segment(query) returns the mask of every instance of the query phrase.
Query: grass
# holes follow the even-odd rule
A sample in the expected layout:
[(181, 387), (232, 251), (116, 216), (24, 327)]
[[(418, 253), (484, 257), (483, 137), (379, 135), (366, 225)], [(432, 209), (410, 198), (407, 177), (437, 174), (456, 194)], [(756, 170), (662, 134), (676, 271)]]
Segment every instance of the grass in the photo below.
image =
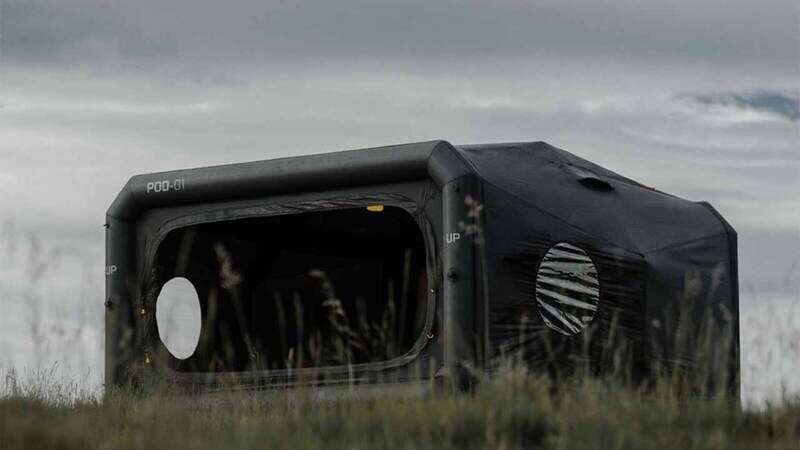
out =
[(274, 448), (308, 449), (327, 448), (370, 449), (466, 448), (741, 449), (800, 448), (800, 401), (791, 400), (760, 410), (744, 411), (723, 395), (701, 400), (681, 398), (666, 384), (645, 391), (607, 379), (575, 378), (558, 383), (526, 373), (523, 369), (507, 369), (482, 384), (473, 394), (383, 395), (322, 400), (314, 391), (280, 391), (270, 394), (236, 393), (199, 397), (183, 397), (155, 394), (141, 397), (127, 392), (109, 392), (103, 399), (75, 392), (63, 387), (28, 385), (6, 378), (6, 394), (0, 401), (0, 449), (229, 449)]

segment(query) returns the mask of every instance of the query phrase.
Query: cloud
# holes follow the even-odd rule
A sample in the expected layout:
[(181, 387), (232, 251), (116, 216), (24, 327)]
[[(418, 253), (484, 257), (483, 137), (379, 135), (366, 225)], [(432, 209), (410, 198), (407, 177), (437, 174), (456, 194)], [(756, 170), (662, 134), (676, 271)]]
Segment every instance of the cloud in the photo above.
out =
[(575, 0), (515, 1), (442, 0), (438, 1), (343, 0), (334, 2), (303, 0), (241, 0), (233, 3), (204, 0), (141, 0), (134, 2), (91, 0), (4, 0), (1, 13), (3, 30), (2, 51), (7, 62), (52, 65), (104, 66), (145, 71), (164, 66), (185, 67), (187, 71), (225, 66), (270, 66), (293, 59), (321, 63), (354, 63), (364, 59), (383, 61), (422, 61), (452, 64), (464, 59), (480, 59), (489, 64), (497, 59), (575, 57), (626, 62), (692, 62), (699, 65), (722, 64), (785, 76), (797, 70), (791, 55), (797, 55), (796, 3), (792, 0), (773, 0), (769, 5), (745, 0), (680, 1), (643, 3), (633, 0), (589, 2)]
[(18, 178), (15, 174), (8, 172), (0, 172), (0, 188), (4, 187), (4, 186), (13, 184), (18, 182)]
[(740, 117), (739, 122), (757, 121), (772, 118), (778, 118), (794, 122), (800, 121), (800, 91), (755, 90), (747, 92), (704, 93), (692, 95), (688, 97), (701, 106), (714, 108), (718, 111), (732, 110)]
[(212, 112), (217, 108), (216, 104), (205, 102), (186, 104), (154, 103), (132, 103), (85, 101), (76, 100), (70, 101), (55, 101), (33, 102), (23, 100), (18, 102), (7, 99), (3, 106), (8, 114), (106, 114), (152, 116), (174, 115), (206, 113)]

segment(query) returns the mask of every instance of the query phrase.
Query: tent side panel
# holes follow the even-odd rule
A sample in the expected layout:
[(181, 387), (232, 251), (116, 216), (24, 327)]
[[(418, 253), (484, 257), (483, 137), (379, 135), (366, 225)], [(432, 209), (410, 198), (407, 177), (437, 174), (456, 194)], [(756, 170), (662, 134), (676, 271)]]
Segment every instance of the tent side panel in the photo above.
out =
[[(641, 358), (643, 313), (646, 273), (644, 261), (639, 255), (591, 235), (536, 207), (491, 185), (484, 185), (487, 282), (489, 286), (489, 316), (490, 366), (496, 366), (508, 357), (521, 357), (537, 368), (563, 374), (573, 369), (576, 361), (585, 361), (602, 370), (619, 368), (612, 367), (614, 359), (624, 353), (626, 370), (639, 370), (637, 363)], [(594, 316), (582, 332), (568, 337), (547, 324), (541, 313), (537, 298), (537, 273), (545, 255), (555, 244), (566, 243), (585, 251), (596, 268), (600, 290), (599, 303)]]
[(732, 247), (727, 232), (717, 235), (645, 253), (649, 268), (647, 304), (645, 317), (647, 342), (646, 353), (651, 366), (688, 372), (695, 375), (698, 380), (708, 379), (710, 385), (705, 387), (718, 389), (724, 387), (738, 393), (739, 373), (739, 325), (738, 290), (735, 270), (735, 247)]
[[(123, 221), (110, 216), (107, 234), (107, 257), (109, 266), (117, 267), (107, 281), (107, 291), (112, 303), (107, 312), (106, 321), (106, 378), (108, 385), (118, 385), (133, 381), (154, 368), (153, 361), (146, 362), (148, 349), (147, 317), (139, 315), (140, 306), (145, 301), (143, 293), (151, 292), (152, 256), (160, 241), (169, 231), (194, 224), (225, 221), (279, 214), (291, 214), (309, 211), (365, 206), (377, 203), (401, 206), (414, 216), (426, 241), (427, 271), (431, 299), (428, 322), (432, 329), (431, 338), (426, 340), (424, 334), (413, 352), (378, 369), (372, 368), (363, 372), (367, 378), (381, 372), (381, 376), (397, 380), (411, 379), (420, 374), (434, 373), (437, 368), (431, 365), (443, 362), (441, 339), (443, 333), (437, 327), (442, 324), (441, 295), (441, 269), (442, 209), (441, 193), (430, 179), (421, 178), (407, 182), (356, 186), (297, 193), (289, 193), (253, 198), (238, 198), (230, 201), (184, 204), (147, 209), (136, 221)], [(232, 382), (249, 384), (268, 383), (271, 378), (263, 374), (243, 373), (241, 377), (231, 377)], [(199, 375), (189, 383), (217, 383), (216, 378)]]

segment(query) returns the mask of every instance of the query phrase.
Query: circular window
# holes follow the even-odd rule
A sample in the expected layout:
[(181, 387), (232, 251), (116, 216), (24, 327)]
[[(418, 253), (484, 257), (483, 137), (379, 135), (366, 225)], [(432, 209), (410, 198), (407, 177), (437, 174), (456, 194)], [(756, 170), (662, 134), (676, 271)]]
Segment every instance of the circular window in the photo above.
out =
[(178, 359), (185, 359), (193, 354), (197, 346), (200, 336), (202, 322), (200, 304), (197, 292), (192, 283), (185, 278), (179, 277), (169, 280), (162, 288), (156, 302), (156, 321), (160, 338), (169, 352)]
[(550, 248), (545, 255), (539, 267), (536, 278), (536, 298), (540, 315), (547, 326), (558, 332), (569, 336), (578, 334), (592, 321), (597, 310), (600, 295), (597, 269), (587, 253), (578, 247), (565, 243), (558, 243)]

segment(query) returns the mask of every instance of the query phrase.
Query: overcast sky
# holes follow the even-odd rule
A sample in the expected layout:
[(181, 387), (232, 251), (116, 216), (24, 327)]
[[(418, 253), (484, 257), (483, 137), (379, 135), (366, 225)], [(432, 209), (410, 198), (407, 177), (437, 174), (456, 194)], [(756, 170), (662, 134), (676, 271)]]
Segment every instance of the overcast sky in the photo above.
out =
[(695, 200), (711, 200), (742, 233), (743, 282), (784, 291), (790, 274), (800, 275), (796, 262), (800, 243), (798, 193), (800, 126), (800, 9), (794, 0), (680, 0), (647, 4), (637, 1), (408, 0), (272, 1), (216, 1), (0, 0), (0, 213), (21, 228), (45, 235), (80, 237), (99, 247), (104, 210), (130, 175), (136, 173), (440, 138), (456, 143), (544, 140), (657, 188)]
[(800, 272), (800, 7), (796, 0), (674, 0), (666, 2), (616, 1), (431, 0), (245, 1), (224, 2), (201, 0), (0, 0), (0, 220), (45, 239), (101, 254), (104, 211), (129, 176), (138, 173), (441, 138), (457, 144), (509, 141), (543, 140), (651, 186), (693, 200), (710, 200), (739, 231), (743, 302), (775, 294), (798, 299)]

